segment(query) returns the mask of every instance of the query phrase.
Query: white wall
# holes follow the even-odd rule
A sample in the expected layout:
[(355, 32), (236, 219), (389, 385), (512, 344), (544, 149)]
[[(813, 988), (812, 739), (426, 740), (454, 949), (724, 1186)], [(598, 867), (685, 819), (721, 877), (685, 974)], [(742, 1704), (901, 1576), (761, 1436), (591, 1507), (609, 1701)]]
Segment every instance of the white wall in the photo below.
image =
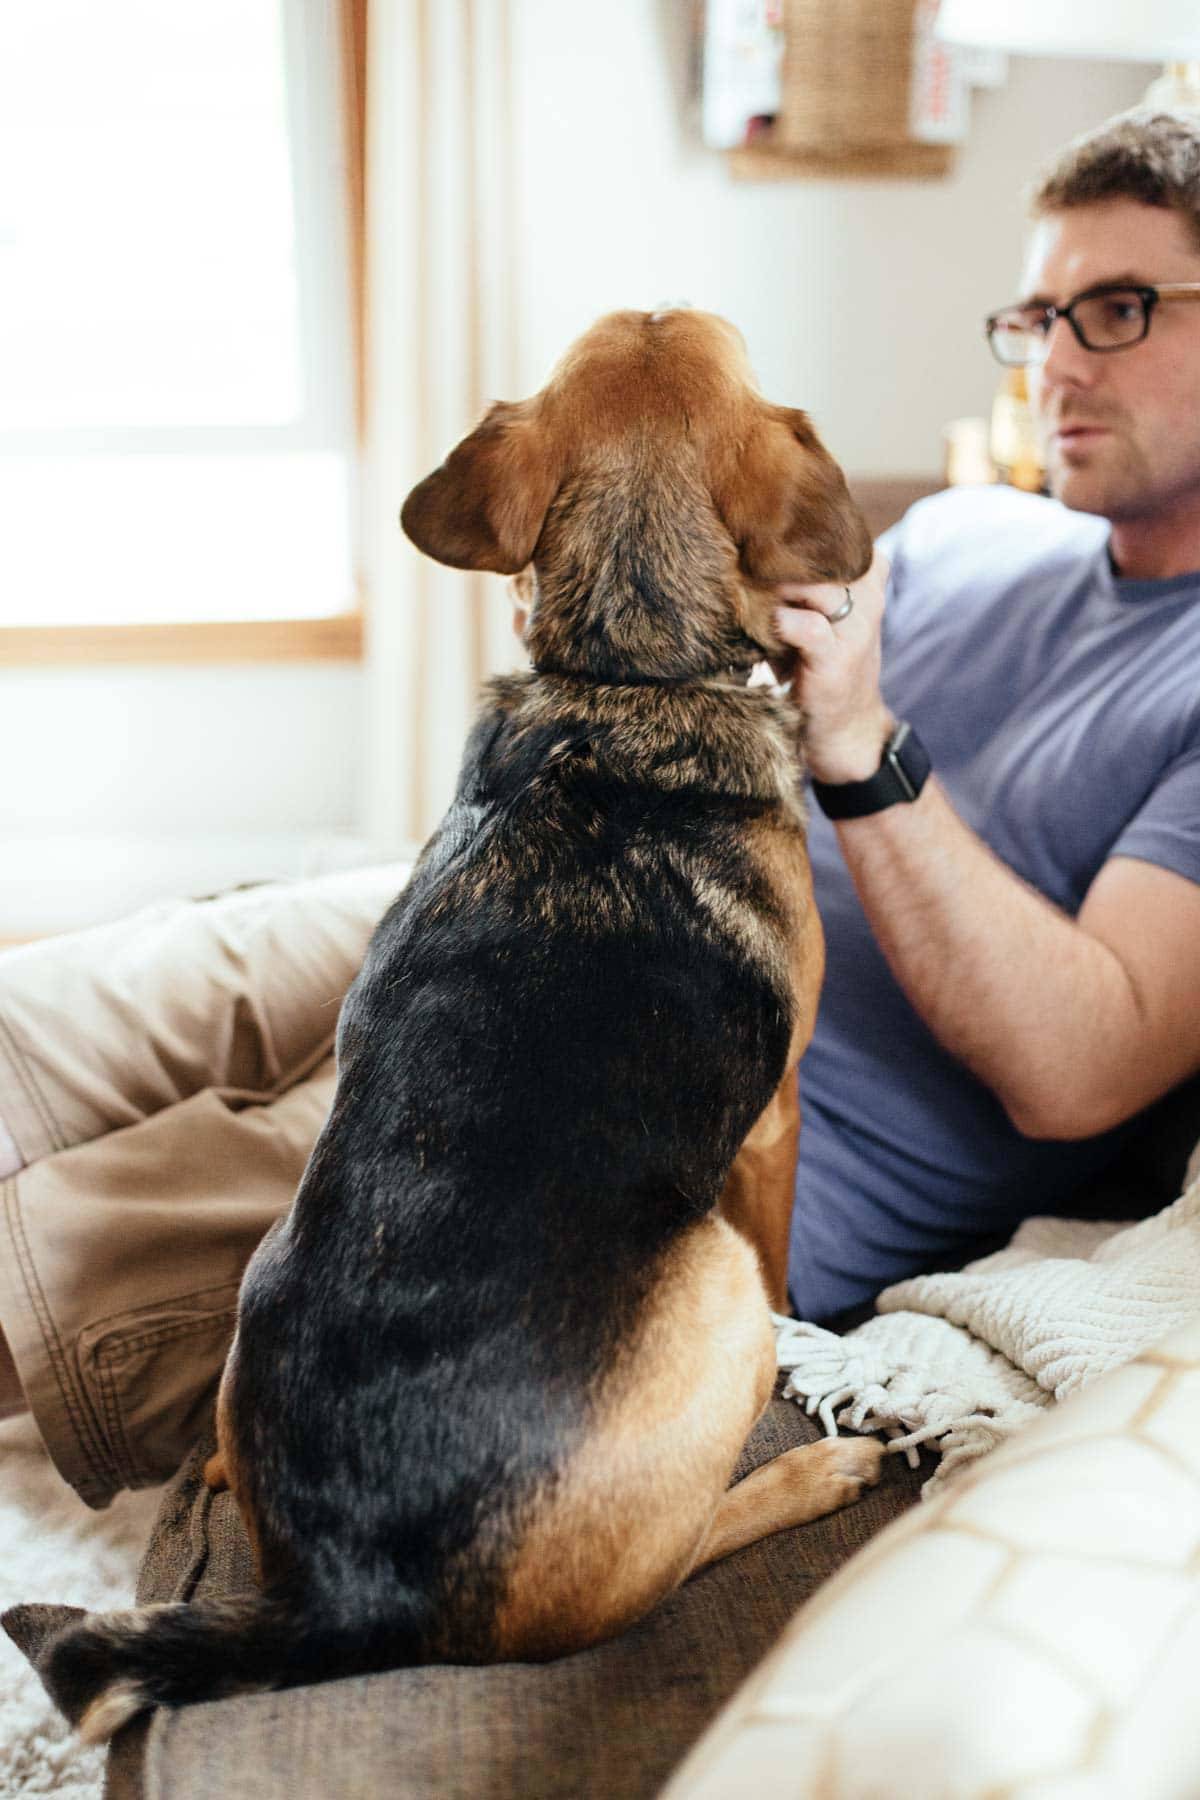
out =
[[(685, 0), (514, 0), (517, 369), (519, 392), (533, 391), (568, 341), (605, 309), (684, 298), (730, 316), (742, 329), (768, 396), (806, 408), (853, 473), (925, 473), (938, 468), (943, 421), (988, 406), (995, 376), (978, 331), (982, 314), (1011, 295), (1021, 239), (1020, 187), (1063, 139), (1137, 99), (1151, 71), (1120, 66), (1013, 62), (1007, 88), (977, 97), (972, 137), (950, 182), (733, 184), (722, 159), (685, 138)], [(354, 666), (248, 665), (227, 668), (0, 671), (0, 939), (107, 918), (162, 891), (202, 892), (238, 880), (297, 871), (325, 859), (324, 844), (363, 832), (366, 784), (365, 674)], [(462, 738), (463, 711), (440, 703), (428, 707), (433, 814), (445, 802)], [(380, 759), (399, 753), (390, 718), (374, 718), (369, 740)], [(377, 532), (393, 532), (398, 492), (379, 494)]]
[(597, 0), (578, 6), (555, 0), (515, 0), (519, 185), (518, 279), (522, 380), (532, 390), (565, 344), (603, 310), (682, 299), (729, 316), (743, 331), (764, 390), (772, 400), (806, 407), (845, 466), (858, 473), (925, 473), (940, 468), (940, 428), (948, 418), (987, 410), (996, 374), (979, 329), (984, 315), (1013, 294), (1022, 236), (1021, 189), (1066, 139), (1136, 101), (1155, 71), (1147, 66), (1012, 59), (1006, 88), (976, 94), (971, 134), (953, 178), (939, 182), (733, 182), (721, 157), (683, 139), (687, 4), (682, 0)]
[(362, 781), (362, 673), (356, 665), (251, 665), (12, 669), (0, 672), (0, 938), (30, 936), (103, 920), (163, 894), (208, 892), (240, 881), (290, 875), (337, 858), (337, 836), (357, 829)]

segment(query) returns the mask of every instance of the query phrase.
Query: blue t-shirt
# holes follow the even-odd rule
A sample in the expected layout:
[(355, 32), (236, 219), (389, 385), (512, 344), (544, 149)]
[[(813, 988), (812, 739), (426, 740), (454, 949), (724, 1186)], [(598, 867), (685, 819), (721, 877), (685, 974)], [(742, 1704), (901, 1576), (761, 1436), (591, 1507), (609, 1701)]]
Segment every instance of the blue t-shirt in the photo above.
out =
[[(919, 503), (882, 542), (893, 564), (884, 632), (883, 694), (893, 713), (916, 727), (956, 813), (1019, 875), (1073, 917), (1101, 866), (1114, 854), (1141, 859), (1200, 882), (1200, 573), (1157, 582), (1116, 579), (1108, 558), (1108, 522), (1005, 487), (953, 490)], [(1126, 1128), (1081, 1142), (1038, 1142), (1021, 1136), (990, 1091), (939, 1045), (899, 989), (867, 924), (830, 824), (812, 807), (809, 847), (829, 958), (816, 1031), (801, 1067), (802, 1126), (790, 1266), (791, 1293), (799, 1316), (819, 1319), (868, 1298), (893, 1279), (955, 1261), (1033, 1212), (1049, 1211), (1112, 1156)]]

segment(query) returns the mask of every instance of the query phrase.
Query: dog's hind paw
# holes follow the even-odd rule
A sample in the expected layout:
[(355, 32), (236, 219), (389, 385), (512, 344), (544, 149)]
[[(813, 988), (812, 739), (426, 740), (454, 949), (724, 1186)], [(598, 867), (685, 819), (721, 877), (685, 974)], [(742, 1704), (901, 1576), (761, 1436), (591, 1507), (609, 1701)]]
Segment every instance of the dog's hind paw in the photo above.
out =
[(879, 1482), (886, 1448), (878, 1439), (866, 1437), (830, 1437), (787, 1452), (778, 1461), (790, 1465), (789, 1476), (796, 1482), (798, 1506), (803, 1509), (797, 1523), (820, 1517), (860, 1498), (863, 1490)]

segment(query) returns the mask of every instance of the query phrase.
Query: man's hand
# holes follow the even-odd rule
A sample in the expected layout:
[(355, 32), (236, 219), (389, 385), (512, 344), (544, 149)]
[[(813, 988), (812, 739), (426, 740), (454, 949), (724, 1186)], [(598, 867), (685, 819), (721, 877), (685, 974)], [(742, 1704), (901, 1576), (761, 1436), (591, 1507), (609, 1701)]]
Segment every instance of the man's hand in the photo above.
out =
[[(877, 550), (868, 573), (847, 588), (835, 584), (783, 585), (776, 590), (781, 604), (774, 618), (779, 635), (797, 654), (773, 665), (779, 680), (791, 680), (793, 696), (804, 712), (807, 762), (814, 779), (827, 782), (866, 780), (877, 772), (893, 722), (880, 693), (880, 634), (889, 564)], [(851, 613), (834, 625), (829, 618), (845, 601), (848, 592), (854, 603)]]

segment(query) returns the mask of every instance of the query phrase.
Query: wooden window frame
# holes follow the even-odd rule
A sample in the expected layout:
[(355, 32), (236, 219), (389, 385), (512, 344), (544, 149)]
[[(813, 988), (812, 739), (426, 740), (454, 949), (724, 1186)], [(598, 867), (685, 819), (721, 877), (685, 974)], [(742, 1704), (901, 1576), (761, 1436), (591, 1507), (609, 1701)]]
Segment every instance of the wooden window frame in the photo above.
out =
[(362, 660), (364, 635), (362, 607), (341, 613), (297, 619), (210, 621), (174, 621), (137, 624), (108, 624), (21, 625), (0, 627), (0, 667), (109, 664), (250, 662), (255, 661)]
[[(356, 572), (354, 605), (318, 617), (96, 624), (0, 625), (0, 667), (109, 664), (183, 664), (270, 661), (362, 660), (364, 641), (364, 594), (361, 570)], [(337, 0), (343, 90), (342, 127), (344, 133), (349, 250), (349, 310), (352, 359), (352, 401), (355, 436), (360, 452), (364, 442), (366, 406), (365, 335), (365, 187), (367, 0)]]

